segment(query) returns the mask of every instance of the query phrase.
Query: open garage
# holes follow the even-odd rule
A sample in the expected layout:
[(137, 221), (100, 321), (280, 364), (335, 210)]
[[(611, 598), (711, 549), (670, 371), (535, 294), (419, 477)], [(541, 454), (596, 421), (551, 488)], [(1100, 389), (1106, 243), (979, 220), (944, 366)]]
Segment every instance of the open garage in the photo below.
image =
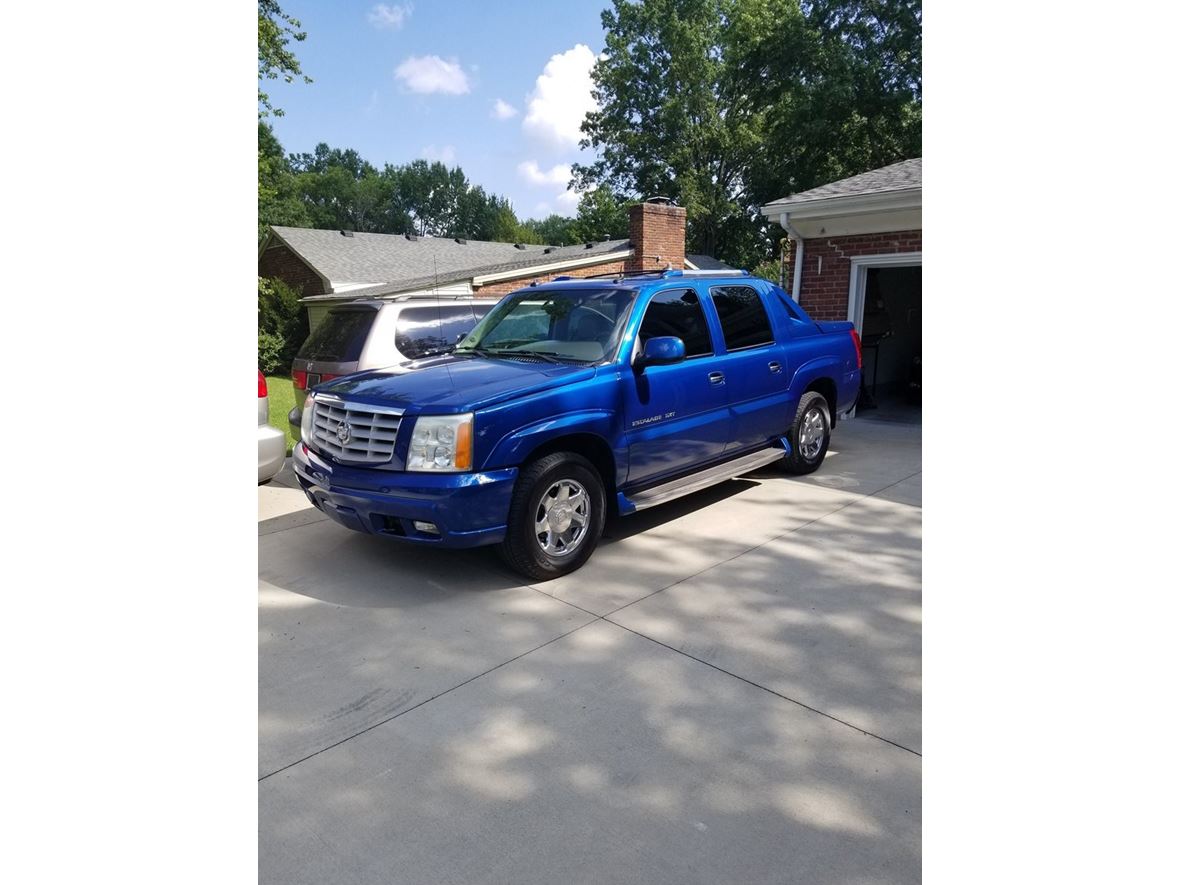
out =
[(781, 225), (790, 244), (784, 249), (786, 289), (817, 320), (848, 320), (855, 324), (864, 345), (864, 384), (856, 415), (908, 423), (920, 421), (922, 286), (921, 158), (908, 160), (773, 201), (762, 208), (763, 215)]

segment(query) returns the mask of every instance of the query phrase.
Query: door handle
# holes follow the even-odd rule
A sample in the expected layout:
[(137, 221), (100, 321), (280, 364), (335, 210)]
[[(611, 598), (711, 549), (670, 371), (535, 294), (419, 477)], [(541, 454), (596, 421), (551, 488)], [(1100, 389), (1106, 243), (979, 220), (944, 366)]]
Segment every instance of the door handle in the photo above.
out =
[(712, 372), (708, 374), (708, 379), (711, 384), (718, 385), (725, 383), (725, 377), (723, 373), (719, 372)]
[(773, 373), (780, 373), (782, 370), (782, 364), (777, 361), (771, 361), (768, 365), (769, 370)]

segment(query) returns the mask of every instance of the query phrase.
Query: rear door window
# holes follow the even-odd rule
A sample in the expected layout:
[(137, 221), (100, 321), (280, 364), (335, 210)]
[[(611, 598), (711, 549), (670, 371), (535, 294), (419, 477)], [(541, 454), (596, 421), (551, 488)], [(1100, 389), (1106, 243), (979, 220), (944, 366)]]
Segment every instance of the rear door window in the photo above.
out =
[(697, 293), (691, 290), (658, 292), (649, 303), (639, 333), (641, 347), (651, 337), (671, 336), (681, 338), (685, 345), (686, 358), (712, 354), (713, 348), (704, 313)]
[(413, 360), (436, 354), (448, 352), (457, 344), (461, 336), (470, 332), (478, 320), (486, 313), (490, 306), (463, 305), (452, 307), (419, 307), (402, 309), (398, 317), (395, 334), (395, 344), (398, 350), (405, 358)]
[(328, 362), (357, 362), (377, 312), (372, 309), (333, 309), (311, 334), (298, 351), (297, 357), (301, 359)]
[(722, 286), (711, 288), (712, 299), (720, 321), (727, 350), (730, 351), (774, 343), (774, 337), (767, 312), (759, 294), (753, 288), (746, 286)]

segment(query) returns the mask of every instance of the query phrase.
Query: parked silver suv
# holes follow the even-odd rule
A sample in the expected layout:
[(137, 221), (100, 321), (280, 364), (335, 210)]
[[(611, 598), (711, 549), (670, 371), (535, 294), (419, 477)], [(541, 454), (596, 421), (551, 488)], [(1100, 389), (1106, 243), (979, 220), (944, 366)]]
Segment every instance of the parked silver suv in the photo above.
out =
[(370, 299), (348, 302), (331, 309), (302, 345), (291, 367), (296, 403), (288, 415), (289, 424), (298, 436), (307, 392), (319, 384), (345, 374), (379, 368), (410, 371), (409, 364), (416, 360), (450, 351), (496, 303), (495, 299), (419, 297), (402, 296), (387, 300)]

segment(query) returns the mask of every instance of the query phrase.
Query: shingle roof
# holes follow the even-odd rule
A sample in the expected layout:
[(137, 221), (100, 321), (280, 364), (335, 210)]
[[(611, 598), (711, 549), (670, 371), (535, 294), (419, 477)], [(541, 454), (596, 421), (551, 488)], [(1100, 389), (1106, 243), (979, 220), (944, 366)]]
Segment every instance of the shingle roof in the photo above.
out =
[(632, 246), (628, 240), (614, 240), (585, 245), (558, 247), (527, 245), (522, 249), (513, 244), (470, 240), (462, 244), (455, 239), (424, 237), (411, 240), (402, 235), (363, 233), (342, 235), (340, 231), (285, 227), (271, 227), (274, 233), (318, 272), (335, 284), (349, 282), (370, 282), (382, 285), (360, 290), (369, 295), (372, 288), (388, 293), (432, 286), (492, 273), (627, 250)]
[(921, 189), (922, 158), (918, 157), (847, 178), (771, 202), (766, 207), (792, 205), (838, 197), (863, 195), (915, 189)]
[(696, 268), (702, 270), (736, 270), (736, 269), (721, 261), (710, 256), (698, 254), (686, 254), (686, 259)]

